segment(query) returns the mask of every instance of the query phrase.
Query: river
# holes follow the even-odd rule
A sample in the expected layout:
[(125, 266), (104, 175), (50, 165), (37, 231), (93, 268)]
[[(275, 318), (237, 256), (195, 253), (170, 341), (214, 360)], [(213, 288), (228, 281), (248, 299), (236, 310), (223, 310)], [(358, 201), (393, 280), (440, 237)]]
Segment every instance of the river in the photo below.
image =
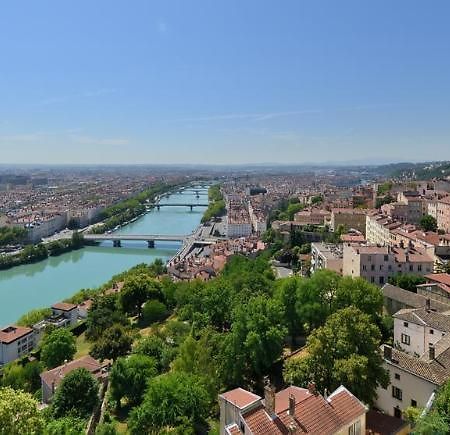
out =
[[(0, 271), (0, 326), (4, 326), (15, 321), (22, 315), (31, 309), (49, 306), (70, 296), (82, 288), (95, 288), (106, 282), (114, 275), (142, 262), (150, 263), (157, 258), (167, 260), (173, 256), (180, 247), (180, 243), (168, 242), (156, 242), (155, 249), (148, 249), (146, 242), (123, 242), (121, 248), (113, 248), (111, 242), (102, 242), (101, 246), (87, 247), (33, 264), (18, 266), (8, 270)], [(171, 235), (190, 234), (199, 224), (206, 207), (195, 207), (192, 212), (186, 207), (162, 207), (159, 211), (155, 209), (147, 213), (136, 221), (118, 230), (117, 234), (163, 234)], [(194, 193), (175, 193), (161, 200), (161, 204), (166, 203), (207, 203), (207, 197), (201, 189), (199, 200)]]

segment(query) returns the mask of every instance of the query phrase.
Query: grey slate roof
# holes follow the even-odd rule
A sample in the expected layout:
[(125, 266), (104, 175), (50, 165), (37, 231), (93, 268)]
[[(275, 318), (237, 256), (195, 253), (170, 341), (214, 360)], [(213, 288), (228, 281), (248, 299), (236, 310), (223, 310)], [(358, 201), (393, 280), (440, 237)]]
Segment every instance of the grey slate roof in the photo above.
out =
[(412, 323), (429, 327), (444, 332), (450, 332), (450, 316), (422, 308), (412, 309), (403, 309), (394, 314), (393, 317), (399, 319)]
[[(382, 289), (383, 295), (385, 297), (399, 302), (409, 307), (414, 308), (418, 308), (425, 307), (427, 298), (423, 296), (398, 287), (391, 284), (385, 284)], [(439, 312), (450, 311), (450, 305), (430, 298), (431, 309)]]

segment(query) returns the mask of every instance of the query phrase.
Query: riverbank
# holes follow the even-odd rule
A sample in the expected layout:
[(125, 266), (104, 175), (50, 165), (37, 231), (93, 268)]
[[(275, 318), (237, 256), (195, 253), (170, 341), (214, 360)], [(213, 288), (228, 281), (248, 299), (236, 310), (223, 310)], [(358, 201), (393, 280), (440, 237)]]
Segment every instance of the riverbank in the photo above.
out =
[[(40, 308), (68, 298), (81, 289), (97, 288), (111, 279), (111, 277), (140, 263), (150, 264), (158, 258), (165, 262), (172, 258), (182, 245), (176, 242), (157, 242), (155, 249), (149, 249), (146, 242), (123, 242), (121, 248), (112, 248), (112, 242), (103, 242), (98, 246), (89, 246), (36, 262), (11, 268), (0, 272), (0, 326), (16, 321), (22, 314), (35, 308)], [(161, 207), (160, 211), (154, 208), (135, 221), (121, 227), (117, 232), (124, 234), (190, 234), (198, 227), (205, 208), (197, 207), (192, 211), (187, 207)], [(161, 198), (161, 203), (200, 202), (193, 193), (174, 192), (168, 197)]]

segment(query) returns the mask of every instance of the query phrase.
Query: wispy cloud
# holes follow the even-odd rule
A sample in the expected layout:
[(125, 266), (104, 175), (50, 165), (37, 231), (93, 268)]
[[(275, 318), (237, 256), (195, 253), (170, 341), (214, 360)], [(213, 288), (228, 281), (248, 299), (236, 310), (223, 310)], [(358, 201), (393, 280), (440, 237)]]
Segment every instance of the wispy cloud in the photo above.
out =
[(236, 113), (222, 114), (209, 116), (190, 118), (178, 119), (177, 122), (206, 122), (210, 121), (233, 120), (240, 120), (263, 121), (276, 118), (282, 117), (297, 116), (311, 114), (318, 114), (322, 112), (321, 110), (313, 109), (309, 110), (289, 111), (278, 112), (256, 113)]
[(56, 96), (45, 98), (39, 101), (38, 105), (43, 106), (53, 105), (84, 98), (92, 98), (104, 96), (113, 94), (117, 92), (117, 88), (100, 88), (98, 89), (86, 90), (82, 92), (68, 95), (60, 96)]

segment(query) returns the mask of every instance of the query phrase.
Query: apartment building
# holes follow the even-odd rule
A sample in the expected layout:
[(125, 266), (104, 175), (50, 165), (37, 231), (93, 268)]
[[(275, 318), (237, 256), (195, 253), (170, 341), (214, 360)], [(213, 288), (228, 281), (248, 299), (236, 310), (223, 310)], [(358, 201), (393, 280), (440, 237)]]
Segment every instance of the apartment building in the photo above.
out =
[(219, 395), (220, 415), (220, 435), (272, 435), (294, 433), (329, 435), (340, 434), (362, 435), (366, 433), (366, 416), (367, 408), (348, 390), (343, 385), (338, 388), (327, 397), (324, 397), (317, 392), (314, 384), (310, 383), (307, 389), (294, 386), (289, 387), (276, 393), (273, 388), (266, 386), (265, 391), (265, 399), (241, 388), (237, 388)]
[(439, 229), (443, 230), (448, 233), (450, 233), (450, 195), (436, 201), (436, 215), (437, 225)]
[(383, 286), (387, 281), (389, 277), (398, 274), (410, 273), (421, 275), (425, 275), (431, 273), (433, 269), (433, 259), (426, 255), (414, 249), (385, 246), (357, 246), (349, 244), (344, 244), (343, 249), (343, 274), (347, 276), (358, 277), (363, 277), (368, 281), (377, 285)]
[(353, 229), (359, 231), (365, 235), (366, 229), (366, 215), (369, 211), (366, 209), (338, 208), (334, 208), (331, 210), (330, 227), (330, 231), (335, 231), (340, 227), (338, 226), (343, 226), (347, 230)]
[(425, 276), (427, 282), (423, 284), (417, 286), (417, 293), (421, 295), (447, 304), (450, 303), (450, 274), (442, 273), (438, 273), (434, 274), (430, 274)]
[(431, 346), (422, 356), (416, 357), (387, 345), (382, 346), (384, 368), (388, 371), (390, 378), (390, 383), (386, 389), (377, 387), (377, 398), (374, 406), (389, 415), (401, 418), (403, 410), (411, 406), (421, 408), (426, 407), (431, 401), (437, 389), (450, 379), (450, 336), (444, 336), (435, 346)]
[(396, 244), (395, 237), (392, 232), (394, 230), (402, 226), (402, 222), (395, 220), (388, 216), (384, 215), (380, 213), (374, 213), (366, 215), (366, 239), (368, 243), (380, 245), (385, 246), (392, 246)]
[(294, 216), (294, 222), (300, 225), (317, 225), (317, 226), (326, 224), (330, 221), (331, 217), (331, 213), (327, 210), (312, 208), (313, 209), (304, 210), (297, 212)]
[(402, 191), (397, 194), (397, 201), (389, 204), (385, 204), (381, 207), (382, 213), (396, 220), (406, 223), (418, 224), (427, 211), (427, 204), (424, 198), (420, 196), (419, 192), (413, 191)]
[(34, 348), (35, 340), (33, 329), (25, 327), (10, 325), (0, 330), (0, 366), (15, 360), (29, 353)]
[(340, 274), (344, 273), (343, 272), (343, 246), (338, 244), (312, 243), (311, 246), (311, 274), (321, 269), (327, 269), (332, 270)]
[(431, 304), (429, 300), (426, 307), (413, 309), (402, 309), (393, 315), (394, 321), (394, 344), (396, 348), (414, 356), (419, 357), (424, 354), (428, 350), (430, 346), (435, 346), (439, 340), (447, 334), (450, 330), (450, 317), (445, 314), (437, 312), (431, 310)]

